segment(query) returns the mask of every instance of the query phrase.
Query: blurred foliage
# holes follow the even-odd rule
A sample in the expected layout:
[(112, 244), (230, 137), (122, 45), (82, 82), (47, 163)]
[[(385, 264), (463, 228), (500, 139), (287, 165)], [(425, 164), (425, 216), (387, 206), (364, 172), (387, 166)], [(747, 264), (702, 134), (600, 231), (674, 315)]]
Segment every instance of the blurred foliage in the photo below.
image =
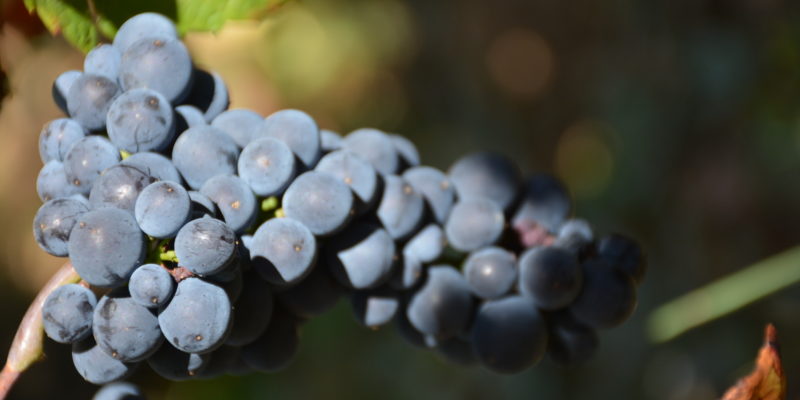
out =
[(49, 31), (54, 34), (61, 34), (71, 43), (81, 50), (87, 52), (101, 42), (113, 38), (119, 26), (131, 16), (147, 11), (157, 12), (167, 16), (176, 22), (179, 33), (183, 34), (192, 31), (218, 31), (227, 20), (249, 18), (254, 17), (282, 4), (285, 0), (146, 0), (129, 1), (109, 0), (24, 0), (25, 5), (31, 13), (36, 12)]
[[(133, 378), (153, 399), (364, 398), (474, 399), (608, 399), (687, 400), (717, 398), (752, 367), (752, 351), (766, 322), (773, 322), (781, 333), (783, 365), (788, 381), (788, 399), (800, 399), (800, 286), (795, 285), (666, 343), (651, 345), (646, 330), (648, 317), (657, 306), (800, 243), (800, 3), (786, 0), (656, 0), (648, 2), (589, 0), (562, 2), (520, 0), (440, 2), (417, 0), (306, 0), (287, 3), (265, 20), (229, 21), (219, 32), (189, 32), (185, 38), (198, 66), (220, 72), (230, 87), (232, 107), (248, 107), (265, 115), (287, 106), (307, 110), (326, 128), (344, 133), (366, 125), (404, 134), (417, 143), (425, 163), (444, 169), (459, 156), (474, 150), (492, 150), (511, 155), (526, 172), (547, 171), (560, 176), (575, 196), (575, 213), (593, 222), (598, 233), (618, 230), (643, 240), (651, 262), (633, 319), (620, 328), (601, 333), (601, 349), (594, 359), (579, 367), (562, 368), (547, 360), (518, 376), (498, 376), (477, 367), (448, 366), (434, 354), (409, 348), (390, 326), (376, 333), (357, 327), (344, 300), (333, 312), (303, 325), (299, 357), (285, 370), (274, 374), (224, 378), (207, 382), (165, 383), (143, 367)], [(18, 321), (36, 290), (63, 261), (39, 251), (31, 235), (31, 220), (39, 204), (33, 184), (41, 164), (35, 153), (41, 125), (61, 115), (49, 99), (52, 81), (63, 70), (81, 68), (83, 57), (61, 38), (27, 32), (16, 16), (0, 33), (0, 55), (13, 95), (4, 100), (0, 114), (0, 234), (0, 347), (7, 349)], [(94, 390), (72, 370), (68, 347), (46, 342), (47, 359), (22, 377), (11, 398), (90, 398)], [(147, 0), (117, 3), (134, 11), (175, 5), (166, 15), (180, 17), (180, 2)], [(102, 13), (115, 28), (131, 13)], [(74, 8), (87, 16), (84, 2)], [(99, 10), (113, 1), (95, 3)]]

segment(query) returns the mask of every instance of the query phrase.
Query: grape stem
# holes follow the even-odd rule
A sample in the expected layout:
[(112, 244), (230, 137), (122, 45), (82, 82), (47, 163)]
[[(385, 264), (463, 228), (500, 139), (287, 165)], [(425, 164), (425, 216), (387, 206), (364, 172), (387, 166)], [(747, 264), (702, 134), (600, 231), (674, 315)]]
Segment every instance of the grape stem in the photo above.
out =
[(41, 289), (27, 310), (18, 328), (11, 346), (6, 363), (0, 375), (0, 400), (5, 399), (19, 376), (31, 365), (43, 357), (43, 347), (44, 333), (42, 317), (42, 305), (52, 291), (65, 284), (80, 282), (80, 278), (69, 261), (59, 269)]

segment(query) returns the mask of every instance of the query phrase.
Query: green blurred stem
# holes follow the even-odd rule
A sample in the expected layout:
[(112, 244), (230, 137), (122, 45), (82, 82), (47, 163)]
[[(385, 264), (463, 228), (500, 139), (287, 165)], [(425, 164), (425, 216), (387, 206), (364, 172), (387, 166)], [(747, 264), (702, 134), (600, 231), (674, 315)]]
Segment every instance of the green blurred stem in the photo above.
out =
[(800, 281), (800, 245), (777, 255), (773, 256), (688, 293), (657, 308), (650, 316), (647, 328), (651, 340), (657, 343), (669, 341), (693, 328), (709, 322), (739, 309), (764, 297)]
[(80, 277), (68, 261), (56, 272), (40, 291), (27, 310), (19, 326), (11, 346), (5, 366), (0, 374), (0, 400), (5, 399), (19, 375), (31, 365), (42, 358), (44, 334), (42, 316), (42, 305), (51, 292), (62, 285), (80, 282)]

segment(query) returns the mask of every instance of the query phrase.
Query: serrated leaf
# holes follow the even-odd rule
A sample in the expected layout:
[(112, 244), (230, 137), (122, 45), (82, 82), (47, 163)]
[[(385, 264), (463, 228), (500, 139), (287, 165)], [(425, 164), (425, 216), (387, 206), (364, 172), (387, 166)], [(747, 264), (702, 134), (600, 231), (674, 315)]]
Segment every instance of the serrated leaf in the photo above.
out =
[(192, 31), (217, 31), (230, 19), (260, 18), (266, 12), (283, 4), (287, 0), (178, 0), (174, 1), (152, 0), (139, 0), (132, 3), (118, 0), (93, 0), (94, 15), (90, 11), (89, 2), (80, 0), (24, 0), (26, 8), (31, 12), (36, 12), (49, 31), (54, 34), (61, 34), (71, 43), (81, 50), (87, 52), (94, 47), (104, 38), (111, 40), (122, 23), (132, 16), (147, 11), (160, 13), (174, 20), (181, 34)]

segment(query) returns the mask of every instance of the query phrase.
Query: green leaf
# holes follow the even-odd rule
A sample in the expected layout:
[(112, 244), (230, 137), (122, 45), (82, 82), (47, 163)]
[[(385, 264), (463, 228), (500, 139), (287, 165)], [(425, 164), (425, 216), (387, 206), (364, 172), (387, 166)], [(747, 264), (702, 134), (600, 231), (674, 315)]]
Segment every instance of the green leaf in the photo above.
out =
[(181, 34), (191, 31), (217, 31), (230, 19), (262, 18), (269, 11), (283, 4), (288, 0), (143, 0), (131, 2), (115, 0), (24, 0), (25, 5), (30, 12), (36, 12), (50, 32), (54, 34), (61, 34), (71, 43), (81, 50), (87, 52), (102, 41), (110, 41), (121, 24), (132, 16), (147, 11), (160, 13), (174, 20)]

